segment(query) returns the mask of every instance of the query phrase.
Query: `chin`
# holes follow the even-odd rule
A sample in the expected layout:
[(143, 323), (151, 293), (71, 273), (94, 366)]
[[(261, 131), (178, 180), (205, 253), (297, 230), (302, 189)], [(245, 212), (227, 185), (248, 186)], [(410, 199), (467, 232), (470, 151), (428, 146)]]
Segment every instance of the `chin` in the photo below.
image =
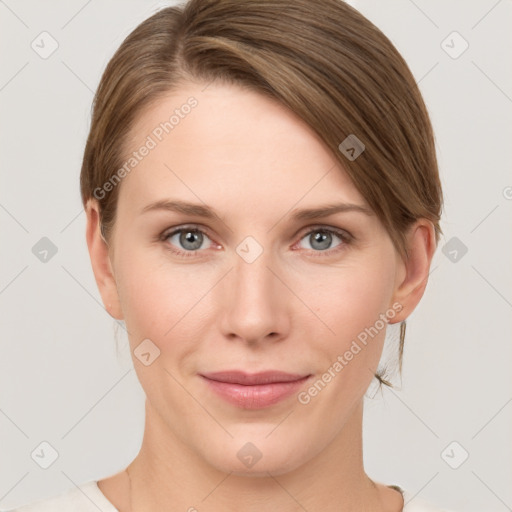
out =
[(295, 444), (286, 443), (282, 437), (276, 436), (273, 440), (268, 436), (268, 429), (260, 436), (236, 436), (225, 443), (215, 443), (216, 449), (202, 454), (203, 458), (211, 465), (220, 471), (240, 476), (266, 477), (270, 475), (276, 476), (290, 472), (307, 462), (307, 454), (301, 451), (308, 444), (302, 443)]

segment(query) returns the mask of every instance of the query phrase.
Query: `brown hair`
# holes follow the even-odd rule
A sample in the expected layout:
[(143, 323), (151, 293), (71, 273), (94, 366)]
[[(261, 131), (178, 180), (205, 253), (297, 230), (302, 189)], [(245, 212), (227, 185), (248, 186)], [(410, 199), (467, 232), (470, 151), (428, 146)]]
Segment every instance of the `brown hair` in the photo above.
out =
[[(100, 197), (94, 191), (102, 188), (122, 165), (130, 131), (137, 119), (149, 105), (188, 81), (209, 83), (214, 80), (240, 85), (275, 99), (290, 109), (310, 126), (332, 151), (334, 158), (341, 163), (356, 187), (382, 222), (401, 257), (408, 257), (405, 234), (415, 219), (426, 218), (434, 224), (436, 244), (442, 232), (439, 223), (443, 201), (432, 128), (427, 110), (413, 76), (404, 60), (387, 37), (372, 23), (356, 10), (341, 0), (191, 0), (183, 5), (164, 8), (144, 21), (130, 33), (107, 65), (94, 98), (91, 126), (84, 153), (80, 181), (83, 206), (91, 197), (98, 199), (103, 237), (108, 241), (115, 219), (119, 185)], [(342, 142), (347, 140), (357, 149), (360, 140), (365, 150), (356, 158), (351, 158)], [(405, 320), (400, 324), (399, 366), (401, 371), (405, 329)], [(380, 384), (392, 385), (377, 373)]]

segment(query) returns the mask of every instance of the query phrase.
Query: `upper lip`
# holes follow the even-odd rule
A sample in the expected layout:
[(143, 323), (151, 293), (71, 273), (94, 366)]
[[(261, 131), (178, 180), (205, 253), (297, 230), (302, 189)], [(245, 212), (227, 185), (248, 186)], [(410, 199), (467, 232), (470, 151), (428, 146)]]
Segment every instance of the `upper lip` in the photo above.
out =
[(257, 385), (282, 382), (293, 382), (308, 377), (308, 375), (292, 374), (280, 371), (269, 370), (251, 374), (238, 370), (233, 370), (231, 371), (226, 371), (201, 374), (202, 376), (211, 380), (222, 382), (246, 385)]

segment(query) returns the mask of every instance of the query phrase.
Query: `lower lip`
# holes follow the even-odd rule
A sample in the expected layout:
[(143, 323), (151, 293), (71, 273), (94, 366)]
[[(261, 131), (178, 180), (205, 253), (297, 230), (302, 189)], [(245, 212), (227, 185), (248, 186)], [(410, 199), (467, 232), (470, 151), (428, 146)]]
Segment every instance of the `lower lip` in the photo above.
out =
[(210, 388), (217, 394), (232, 404), (240, 408), (247, 409), (261, 409), (273, 405), (298, 392), (309, 377), (290, 382), (280, 382), (258, 385), (245, 385), (215, 381), (207, 378), (203, 377)]

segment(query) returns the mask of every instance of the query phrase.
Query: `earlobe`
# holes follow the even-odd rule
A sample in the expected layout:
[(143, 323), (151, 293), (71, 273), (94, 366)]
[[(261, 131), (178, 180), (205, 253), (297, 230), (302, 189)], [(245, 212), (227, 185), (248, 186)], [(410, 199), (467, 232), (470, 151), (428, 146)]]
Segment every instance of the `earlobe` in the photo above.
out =
[(409, 253), (406, 259), (400, 259), (395, 286), (395, 292), (391, 304), (398, 303), (401, 305), (401, 311), (388, 323), (397, 323), (403, 321), (413, 312), (423, 295), (427, 285), (431, 262), (436, 248), (435, 231), (433, 224), (426, 219), (420, 219), (411, 227), (407, 235), (408, 249)]
[(89, 199), (85, 207), (87, 223), (86, 228), (86, 238), (92, 267), (96, 282), (104, 305), (108, 313), (114, 318), (120, 320), (124, 318), (120, 304), (116, 282), (109, 254), (108, 246), (101, 234), (99, 218), (99, 206), (97, 200), (93, 199)]

